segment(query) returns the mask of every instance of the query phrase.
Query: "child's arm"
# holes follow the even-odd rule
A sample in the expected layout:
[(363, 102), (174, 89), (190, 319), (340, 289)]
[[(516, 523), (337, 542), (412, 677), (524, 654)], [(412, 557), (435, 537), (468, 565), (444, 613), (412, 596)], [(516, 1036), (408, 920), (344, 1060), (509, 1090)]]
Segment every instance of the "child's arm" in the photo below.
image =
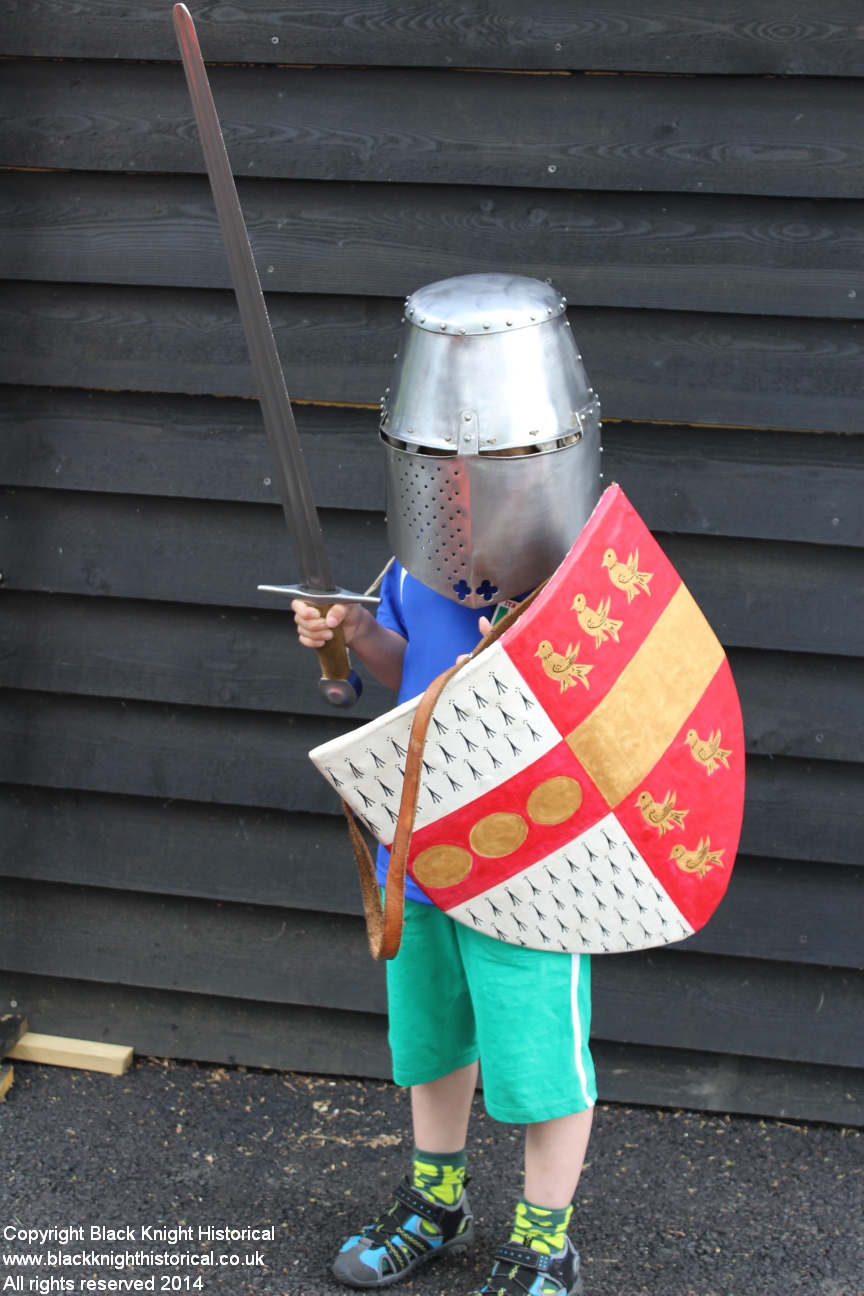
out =
[(383, 685), (398, 691), (401, 683), (403, 660), (407, 641), (395, 631), (381, 625), (366, 608), (358, 604), (348, 605), (334, 604), (323, 619), (320, 609), (296, 598), (292, 603), (300, 642), (303, 646), (317, 649), (333, 638), (333, 629), (341, 624), (347, 646)]

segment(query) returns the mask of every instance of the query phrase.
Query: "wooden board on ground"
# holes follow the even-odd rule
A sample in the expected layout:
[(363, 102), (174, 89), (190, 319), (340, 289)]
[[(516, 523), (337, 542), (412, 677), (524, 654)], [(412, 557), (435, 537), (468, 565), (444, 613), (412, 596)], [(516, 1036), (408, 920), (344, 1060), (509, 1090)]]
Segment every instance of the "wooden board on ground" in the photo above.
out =
[(121, 1075), (128, 1069), (133, 1059), (133, 1051), (131, 1047), (33, 1032), (26, 1032), (8, 1055), (17, 1061), (59, 1066), (103, 1072), (113, 1075)]
[(2, 1064), (0, 1067), (0, 1101), (4, 1101), (6, 1096), (14, 1081), (14, 1068), (8, 1064)]

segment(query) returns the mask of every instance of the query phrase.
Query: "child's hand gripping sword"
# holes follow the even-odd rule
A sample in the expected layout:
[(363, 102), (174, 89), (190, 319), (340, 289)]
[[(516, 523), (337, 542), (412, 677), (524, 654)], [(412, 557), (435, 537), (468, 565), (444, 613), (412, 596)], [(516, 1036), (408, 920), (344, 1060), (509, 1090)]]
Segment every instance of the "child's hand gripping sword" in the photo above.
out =
[[(286, 586), (259, 585), (259, 590), (299, 597), (322, 608), (323, 616), (334, 603), (378, 604), (377, 598), (345, 590), (334, 584), (310, 483), (278, 355), (192, 17), (184, 4), (174, 5), (174, 24), (230, 267), (245, 336), (250, 355), (279, 492), (294, 554), (300, 569), (301, 584)], [(352, 707), (361, 693), (361, 680), (351, 668), (341, 626), (336, 628), (333, 639), (317, 652), (323, 675), (318, 686), (320, 695), (333, 706)]]

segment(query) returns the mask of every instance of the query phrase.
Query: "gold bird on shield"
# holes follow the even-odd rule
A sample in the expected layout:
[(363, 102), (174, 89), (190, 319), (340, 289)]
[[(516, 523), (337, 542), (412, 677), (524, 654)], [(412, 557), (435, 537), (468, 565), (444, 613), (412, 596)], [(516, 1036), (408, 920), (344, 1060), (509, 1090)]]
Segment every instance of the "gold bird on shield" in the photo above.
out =
[(629, 555), (626, 563), (618, 561), (614, 548), (606, 551), (602, 560), (602, 566), (608, 568), (610, 580), (615, 588), (623, 590), (627, 594), (628, 605), (641, 590), (650, 596), (648, 585), (654, 573), (642, 572), (638, 571), (639, 555), (638, 549)]
[(710, 838), (700, 839), (699, 844), (695, 850), (689, 851), (682, 845), (677, 845), (672, 848), (670, 859), (675, 861), (679, 868), (690, 873), (696, 873), (703, 878), (713, 864), (724, 867), (721, 857), (724, 849), (710, 851)]
[(555, 652), (550, 642), (543, 640), (534, 655), (541, 658), (544, 671), (551, 679), (560, 681), (560, 693), (564, 691), (578, 680), (588, 689), (589, 685), (586, 677), (592, 668), (590, 664), (577, 664), (576, 659), (579, 652), (579, 643), (574, 649), (572, 644), (568, 645), (566, 655)]
[(593, 635), (597, 649), (610, 636), (619, 643), (618, 632), (624, 622), (609, 617), (611, 596), (604, 601), (600, 599), (596, 610), (592, 610), (587, 604), (584, 594), (578, 593), (575, 597), (571, 610), (575, 610), (580, 627), (586, 634)]
[(731, 749), (724, 749), (720, 747), (721, 733), (719, 729), (711, 733), (708, 739), (704, 740), (700, 739), (696, 730), (690, 729), (687, 733), (685, 741), (690, 748), (691, 753), (696, 761), (705, 768), (709, 776), (718, 768), (718, 762), (729, 770), (729, 763), (727, 758), (731, 755)]
[(677, 794), (673, 792), (667, 792), (663, 802), (659, 803), (653, 800), (649, 791), (640, 792), (636, 805), (641, 809), (643, 817), (648, 824), (657, 828), (661, 836), (672, 827), (683, 829), (683, 820), (689, 811), (674, 809)]

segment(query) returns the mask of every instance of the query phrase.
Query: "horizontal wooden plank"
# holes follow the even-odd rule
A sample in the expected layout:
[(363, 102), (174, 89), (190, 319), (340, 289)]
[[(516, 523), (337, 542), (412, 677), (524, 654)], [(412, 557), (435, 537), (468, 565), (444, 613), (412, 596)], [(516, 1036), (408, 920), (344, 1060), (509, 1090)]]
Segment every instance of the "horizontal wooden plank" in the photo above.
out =
[(0, 784), (0, 837), (4, 842), (0, 873), (5, 876), (145, 892), (314, 910), (324, 913), (361, 915), (362, 905), (357, 872), (344, 820), (339, 816), (251, 808)]
[[(602, 956), (592, 960), (593, 1009), (592, 1038), (675, 1048), (689, 1048), (859, 1067), (864, 1059), (864, 1044), (859, 1027), (864, 995), (864, 974), (857, 972), (666, 950), (623, 956)], [(834, 1036), (834, 1031), (848, 1033), (844, 1043)], [(827, 1009), (830, 1022), (822, 1018)]]
[(783, 758), (751, 757), (747, 763), (747, 793), (740, 849), (756, 856), (864, 865), (861, 843), (864, 838), (864, 787), (860, 783), (859, 766), (828, 762), (814, 763)]
[[(384, 968), (370, 958), (362, 920), (249, 906), (232, 905), (7, 879), (0, 882), (0, 932), (6, 969), (37, 975), (103, 981), (235, 998), (372, 1012), (385, 1012)], [(864, 1004), (864, 974), (853, 971), (668, 950), (594, 960), (593, 1036), (601, 1039), (864, 1067), (864, 1045), (857, 1027)], [(26, 928), (35, 924), (44, 938), (34, 943)]]
[(384, 1015), (228, 998), (32, 974), (4, 970), (0, 972), (0, 1001), (14, 1000), (31, 1008), (33, 1021), (45, 1032), (70, 1031), (93, 1037), (130, 1039), (136, 1054), (329, 1074), (390, 1078), (392, 1070)]
[[(349, 723), (344, 720), (172, 707), (151, 703), (52, 696), (6, 690), (0, 699), (0, 781), (49, 788), (102, 792), (324, 814), (339, 814), (337, 797), (308, 761), (307, 752)], [(800, 859), (842, 864), (862, 864), (861, 841), (864, 834), (864, 768), (859, 765), (752, 756), (748, 761), (748, 789), (741, 848), (746, 853), (773, 859)]]
[(606, 478), (619, 481), (633, 504), (654, 531), (742, 536), (824, 544), (861, 545), (864, 541), (864, 512), (860, 507), (864, 485), (864, 438), (827, 434), (812, 436), (790, 433), (606, 422), (602, 431)]
[[(0, 687), (177, 703), (185, 705), (312, 714), (333, 718), (333, 709), (319, 697), (316, 685), (320, 674), (315, 656), (300, 646), (291, 614), (275, 611), (169, 605), (154, 602), (20, 594), (3, 591), (3, 617), (0, 621)], [(395, 705), (395, 694), (378, 683), (359, 662), (355, 662), (365, 682), (360, 700), (350, 713), (353, 719), (370, 719)]]
[[(591, 380), (602, 399), (604, 417), (640, 421), (711, 424), (860, 433), (860, 387), (864, 361), (864, 322), (596, 308), (571, 308), (569, 317)], [(244, 396), (254, 395), (251, 371), (233, 294), (228, 291), (4, 282), (0, 287), (0, 341), (5, 353), (4, 377), (10, 384)], [(384, 299), (270, 294), (269, 311), (291, 394), (296, 400), (377, 404), (389, 381), (400, 329), (400, 304)]]
[[(0, 340), (5, 350), (4, 377), (9, 383), (160, 392), (172, 391), (250, 397), (256, 393), (233, 292), (221, 291), (126, 288), (109, 286), (21, 284), (7, 281), (0, 286)], [(377, 405), (387, 385), (400, 330), (401, 303), (380, 299), (269, 295), (268, 312), (285, 370), (289, 392), (296, 399), (337, 401)]]
[[(860, 14), (854, 0), (829, 0), (816, 12), (812, 4), (787, 0), (761, 0), (743, 7), (734, 0), (667, 0), (661, 11), (649, 0), (606, 0), (602, 7), (589, 0), (534, 0), (528, 17), (520, 0), (504, 0), (467, 7), (452, 0), (407, 0), (382, 6), (377, 0), (328, 0), (311, 6), (306, 0), (244, 0), (242, 7), (203, 7), (194, 14), (205, 59), (221, 62), (300, 63), (638, 71), (680, 73), (856, 76), (864, 74)], [(157, 0), (102, 0), (97, 13), (73, 0), (5, 0), (1, 6), (6, 55), (34, 57), (177, 59), (173, 33)]]
[[(864, 583), (856, 588), (859, 549), (828, 549), (821, 547), (704, 536), (659, 535), (663, 549), (703, 609), (719, 639), (730, 646), (751, 647), (784, 647), (788, 650), (857, 653), (861, 635)], [(794, 603), (796, 619), (800, 622), (802, 609), (809, 606), (823, 621), (815, 633), (793, 628), (783, 600)], [(827, 624), (835, 616), (848, 616), (852, 633), (836, 632)], [(751, 623), (765, 615), (771, 618), (774, 633), (757, 630)], [(822, 568), (825, 583), (811, 605), (806, 602)], [(788, 624), (788, 632), (775, 633)]]
[[(72, 1029), (84, 1035), (131, 1038), (138, 1054), (323, 1074), (391, 1078), (392, 1066), (386, 1039), (386, 1019), (381, 1015), (258, 1002), (0, 971), (0, 1000), (23, 1003), (45, 1030)], [(796, 1120), (835, 1122), (850, 1127), (864, 1123), (864, 1074), (861, 1070), (611, 1042), (595, 1039), (591, 1045), (601, 1101), (764, 1115)]]
[(803, 1063), (785, 1063), (753, 1058), (623, 1044), (597, 1040), (591, 1046), (601, 1101), (770, 1116), (790, 1120), (831, 1122), (850, 1127), (864, 1124), (864, 1074), (851, 1068), (821, 1067)]
[(348, 722), (331, 718), (287, 716), (257, 712), (216, 713), (202, 708), (173, 708), (156, 704), (64, 698), (6, 691), (0, 701), (0, 730), (4, 735), (4, 750), (0, 751), (0, 780), (60, 788), (72, 788), (326, 814), (340, 813), (338, 797), (310, 764), (307, 753), (314, 746), (338, 735)]
[[(0, 687), (235, 709), (274, 711), (333, 716), (332, 709), (319, 698), (315, 684), (317, 668), (309, 653), (300, 647), (290, 621), (280, 612), (160, 604), (155, 602), (7, 592), (3, 594), (3, 617), (0, 623)], [(729, 656), (743, 708), (748, 753), (784, 755), (821, 760), (864, 761), (864, 674), (857, 659), (733, 648)], [(394, 695), (364, 672), (364, 690), (351, 718), (372, 718), (393, 706)]]
[[(257, 405), (246, 400), (0, 386), (0, 482), (8, 485), (274, 503), (271, 461)], [(619, 482), (652, 530), (864, 546), (864, 513), (858, 506), (864, 490), (864, 438), (837, 434), (811, 436), (789, 433), (606, 422), (603, 433), (606, 475)], [(379, 511), (384, 502), (383, 459), (377, 437), (378, 411), (336, 406), (297, 404), (294, 410), (318, 506)]]
[(864, 869), (801, 862), (762, 860), (744, 856), (738, 859), (726, 896), (707, 925), (678, 948), (697, 951), (864, 969)]
[[(0, 483), (11, 485), (265, 503), (278, 502), (270, 454), (257, 400), (131, 393), (0, 385)], [(318, 507), (383, 511), (385, 498), (383, 460), (378, 437), (378, 410), (299, 403), (293, 406), (304, 455)], [(818, 447), (802, 466), (804, 475), (816, 477), (835, 503), (847, 476), (854, 483), (859, 445), (857, 437), (806, 438)], [(815, 529), (835, 543), (839, 537), (824, 516), (824, 507)], [(816, 462), (823, 440), (834, 445), (838, 458)], [(864, 437), (859, 448), (864, 472)]]
[[(336, 817), (241, 810), (229, 807), (0, 785), (0, 834), (5, 844), (0, 870), (5, 877), (56, 882), (73, 882), (95, 887), (317, 910), (323, 913), (362, 915), (361, 896), (345, 827)], [(678, 948), (729, 955), (852, 968), (864, 968), (864, 870), (843, 866), (741, 858), (737, 862), (726, 897), (707, 927)]]
[[(285, 599), (256, 592), (258, 582), (281, 583), (297, 577), (278, 507), (57, 491), (10, 490), (0, 493), (0, 540), (6, 589), (215, 605), (277, 608), (291, 618)], [(864, 552), (858, 549), (702, 536), (659, 536), (661, 543), (725, 646), (768, 648), (853, 656), (860, 652), (864, 605)], [(322, 511), (322, 524), (336, 578), (348, 588), (365, 589), (389, 558), (383, 518), (374, 514)]]
[[(0, 494), (0, 542), (14, 546), (3, 551), (6, 589), (39, 588), (60, 592), (276, 609), (284, 615), (287, 633), (294, 633), (289, 599), (257, 592), (258, 583), (284, 584), (298, 577), (281, 509), (247, 504), (212, 503), (65, 492), (12, 491)], [(322, 510), (321, 516), (331, 563), (339, 581), (345, 588), (366, 589), (390, 558), (382, 515)]]
[(864, 685), (860, 664), (853, 658), (831, 658), (785, 652), (767, 654), (745, 649), (732, 649), (729, 655), (743, 710), (748, 751), (771, 756), (781, 755), (841, 761), (859, 761), (864, 752)]
[(216, 995), (238, 999), (290, 1003), (383, 1013), (387, 1010), (383, 966), (371, 958), (362, 919), (272, 907), (233, 904), (4, 878), (0, 883), (0, 938), (6, 970)]
[[(428, 69), (315, 69), (214, 66), (209, 73), (233, 169), (242, 176), (418, 183), (458, 183), (550, 188), (772, 194), (848, 199), (864, 196), (864, 156), (856, 97), (844, 79), (701, 78), (641, 76), (529, 76)], [(61, 169), (203, 173), (204, 165), (180, 64), (6, 60), (0, 98), (3, 166)]]
[[(864, 310), (864, 208), (859, 202), (725, 196), (579, 192), (405, 185), (377, 185), (240, 179), (238, 187), (259, 274), (268, 292), (341, 293), (399, 298), (428, 281), (464, 273), (506, 271), (552, 280), (557, 289), (582, 306), (610, 306), (860, 319)], [(83, 173), (71, 187), (66, 172), (9, 172), (0, 204), (0, 279), (231, 288), (230, 272), (207, 180), (203, 177)]]

